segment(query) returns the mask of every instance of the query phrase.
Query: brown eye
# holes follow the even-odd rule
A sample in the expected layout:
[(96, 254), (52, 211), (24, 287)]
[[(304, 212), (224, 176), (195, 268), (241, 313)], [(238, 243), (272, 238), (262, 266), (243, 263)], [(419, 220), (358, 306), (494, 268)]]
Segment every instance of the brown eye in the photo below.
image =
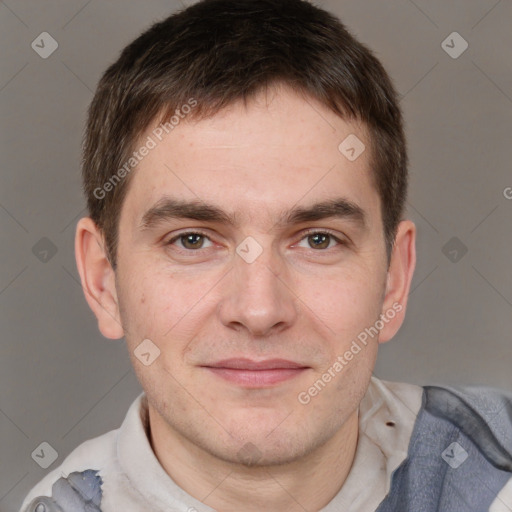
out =
[(310, 242), (310, 246), (315, 249), (324, 249), (328, 248), (329, 244), (331, 238), (329, 234), (323, 233), (315, 233), (317, 234), (309, 235), (308, 238)]
[(204, 242), (209, 239), (206, 235), (199, 232), (186, 232), (178, 235), (171, 239), (166, 245), (173, 245), (179, 241), (180, 243), (178, 247), (188, 250), (196, 250), (204, 248)]
[[(313, 232), (306, 233), (302, 240), (307, 240), (308, 248), (316, 250), (324, 250), (328, 249), (333, 248), (337, 245), (338, 246), (344, 245), (343, 241), (338, 238), (331, 233), (326, 231), (311, 231)], [(336, 242), (333, 245), (332, 242)]]
[(180, 239), (184, 247), (188, 249), (194, 249), (201, 248), (203, 244), (204, 240), (202, 235), (198, 234), (188, 234), (180, 236)]

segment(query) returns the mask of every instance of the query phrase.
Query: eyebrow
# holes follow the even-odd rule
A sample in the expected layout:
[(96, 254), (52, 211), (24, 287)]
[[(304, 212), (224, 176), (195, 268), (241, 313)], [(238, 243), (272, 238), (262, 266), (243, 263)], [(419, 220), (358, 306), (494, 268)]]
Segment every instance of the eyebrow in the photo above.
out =
[[(139, 227), (140, 231), (147, 231), (164, 222), (175, 219), (190, 219), (199, 221), (219, 223), (239, 227), (238, 216), (227, 212), (216, 206), (199, 200), (186, 201), (166, 196), (162, 198), (144, 213)], [(275, 225), (284, 226), (332, 218), (346, 219), (355, 222), (362, 230), (367, 228), (367, 216), (365, 212), (359, 205), (343, 197), (340, 197), (316, 203), (310, 206), (292, 208), (291, 210), (282, 212)]]

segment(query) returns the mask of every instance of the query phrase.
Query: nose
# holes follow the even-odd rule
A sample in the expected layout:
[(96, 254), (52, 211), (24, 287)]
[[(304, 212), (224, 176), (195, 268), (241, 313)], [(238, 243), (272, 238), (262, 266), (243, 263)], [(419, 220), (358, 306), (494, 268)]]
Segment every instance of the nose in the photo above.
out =
[(237, 330), (246, 329), (250, 335), (264, 337), (281, 331), (291, 326), (297, 318), (297, 298), (289, 282), (283, 260), (269, 247), (265, 247), (261, 253), (251, 262), (251, 258), (245, 259), (237, 253), (234, 260), (232, 271), (228, 273), (218, 311), (223, 324), (230, 328)]

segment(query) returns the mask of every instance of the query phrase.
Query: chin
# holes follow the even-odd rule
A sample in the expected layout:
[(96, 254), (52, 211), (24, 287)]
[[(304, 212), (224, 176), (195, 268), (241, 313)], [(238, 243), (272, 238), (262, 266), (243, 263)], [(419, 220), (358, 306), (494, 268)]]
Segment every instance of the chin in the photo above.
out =
[(304, 457), (310, 450), (304, 451), (305, 446), (298, 440), (295, 444), (285, 440), (275, 440), (271, 442), (260, 437), (241, 443), (240, 449), (232, 445), (226, 446), (203, 447), (217, 458), (227, 462), (241, 465), (251, 468), (278, 466), (292, 463)]
[(213, 446), (206, 440), (210, 446), (205, 448), (217, 457), (232, 463), (242, 464), (248, 467), (258, 467), (282, 465), (292, 463), (311, 453), (322, 445), (334, 434), (324, 425), (309, 425), (305, 422), (293, 418), (293, 413), (286, 419), (287, 414), (282, 414), (278, 416), (275, 413), (265, 421), (256, 421), (253, 417), (244, 422), (232, 423), (227, 430), (231, 435), (222, 436), (223, 444)]

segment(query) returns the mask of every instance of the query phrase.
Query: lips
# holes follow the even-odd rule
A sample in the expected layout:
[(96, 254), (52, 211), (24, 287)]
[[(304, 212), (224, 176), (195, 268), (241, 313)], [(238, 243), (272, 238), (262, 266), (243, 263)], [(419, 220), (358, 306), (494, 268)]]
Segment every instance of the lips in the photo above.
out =
[(250, 387), (254, 388), (271, 386), (296, 377), (308, 369), (309, 367), (303, 365), (292, 361), (281, 359), (274, 359), (259, 361), (255, 361), (243, 358), (233, 358), (220, 361), (202, 366), (218, 377), (230, 382), (246, 387)]
[(281, 359), (275, 359), (260, 361), (258, 362), (243, 358), (234, 358), (221, 361), (206, 366), (213, 368), (221, 368), (239, 370), (249, 370), (253, 371), (283, 369), (291, 369), (306, 368), (306, 366), (287, 360)]

